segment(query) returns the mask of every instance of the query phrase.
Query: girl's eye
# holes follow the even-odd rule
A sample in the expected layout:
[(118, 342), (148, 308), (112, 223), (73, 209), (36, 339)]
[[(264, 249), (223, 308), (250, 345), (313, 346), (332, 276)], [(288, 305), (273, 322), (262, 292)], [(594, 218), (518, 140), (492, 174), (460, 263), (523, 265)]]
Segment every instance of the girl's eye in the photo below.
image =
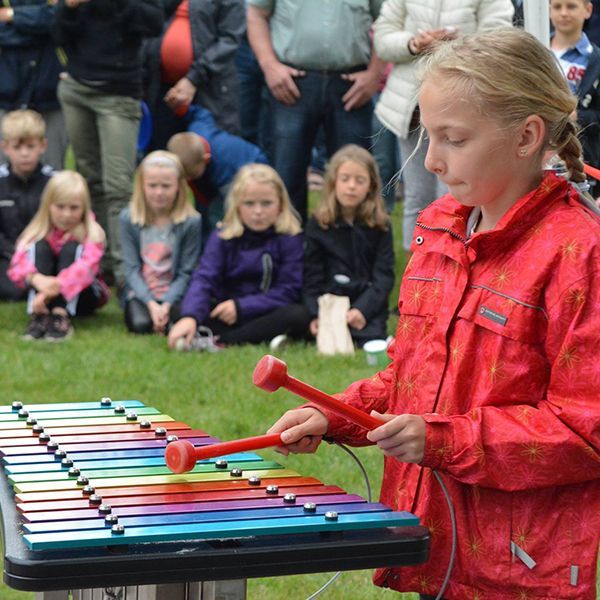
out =
[(451, 145), (457, 146), (461, 146), (464, 142), (466, 140), (462, 139), (456, 139), (446, 138), (446, 142)]

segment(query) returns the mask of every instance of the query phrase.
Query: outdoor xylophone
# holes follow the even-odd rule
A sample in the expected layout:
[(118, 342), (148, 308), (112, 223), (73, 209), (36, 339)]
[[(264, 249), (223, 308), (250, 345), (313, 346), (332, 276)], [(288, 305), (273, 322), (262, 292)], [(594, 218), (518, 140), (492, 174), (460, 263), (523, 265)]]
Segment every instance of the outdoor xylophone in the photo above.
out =
[[(165, 447), (180, 438), (200, 448), (219, 442), (203, 431), (194, 429), (134, 400), (113, 402), (106, 398), (95, 402), (0, 406), (0, 450), (4, 464), (4, 475), (0, 480), (0, 499), (4, 528), (4, 580), (11, 588), (36, 591), (160, 585), (169, 584), (168, 599), (191, 598), (177, 583), (224, 580), (421, 563), (428, 558), (429, 534), (414, 515), (390, 509), (298, 473), (250, 453), (238, 453), (197, 463), (191, 472), (181, 475), (171, 473), (165, 464)], [(211, 597), (199, 589), (197, 597)]]

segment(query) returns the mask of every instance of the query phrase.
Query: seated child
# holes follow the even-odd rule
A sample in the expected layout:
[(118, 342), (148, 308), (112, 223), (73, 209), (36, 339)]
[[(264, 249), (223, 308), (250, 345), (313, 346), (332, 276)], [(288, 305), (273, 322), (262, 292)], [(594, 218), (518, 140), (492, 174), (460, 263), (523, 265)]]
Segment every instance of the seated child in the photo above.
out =
[(550, 17), (554, 30), (550, 45), (561, 66), (570, 88), (578, 100), (574, 115), (581, 129), (580, 135), (585, 161), (593, 167), (600, 168), (600, 92), (598, 88), (600, 80), (600, 48), (591, 42), (583, 31), (584, 23), (591, 17), (593, 8), (591, 0), (550, 0)]
[(181, 318), (169, 331), (169, 347), (202, 348), (202, 338), (195, 338), (199, 326), (205, 326), (217, 335), (220, 344), (262, 343), (282, 334), (303, 335), (308, 325), (304, 308), (299, 304), (302, 282), (303, 239), (299, 220), (292, 208), (283, 182), (274, 170), (267, 165), (251, 164), (242, 168), (234, 180), (227, 201), (227, 209), (221, 228), (212, 232), (182, 303)]
[(59, 171), (50, 179), (44, 191), (39, 209), (18, 239), (8, 272), (9, 278), (19, 287), (28, 287), (29, 291), (27, 309), (32, 318), (22, 339), (31, 340), (45, 339), (54, 342), (62, 341), (72, 335), (73, 331), (69, 316), (90, 314), (108, 300), (108, 287), (97, 277), (105, 246), (105, 233), (97, 223), (91, 210), (89, 191), (85, 180), (79, 173), (72, 171)]
[(360, 346), (372, 339), (383, 339), (387, 337), (388, 298), (394, 283), (394, 256), (391, 227), (383, 203), (380, 180), (375, 160), (367, 150), (355, 145), (345, 145), (331, 157), (326, 171), (324, 188), (321, 201), (306, 225), (305, 235), (304, 286), (304, 302), (311, 317), (310, 331), (313, 336), (317, 335), (319, 325), (318, 312), (318, 297), (326, 293), (349, 297), (350, 307), (345, 317), (353, 339)]
[(0, 300), (22, 300), (26, 297), (27, 291), (16, 286), (8, 277), (7, 272), (15, 247), (16, 240), (33, 217), (38, 209), (42, 192), (53, 172), (52, 168), (42, 163), (41, 158), (46, 149), (45, 124), (40, 114), (31, 110), (17, 110), (7, 113), (2, 121), (1, 131), (2, 135), (2, 150), (8, 159), (7, 163), (0, 165)]
[(180, 302), (186, 290), (200, 253), (201, 233), (201, 218), (187, 199), (188, 188), (180, 162), (175, 155), (164, 151), (156, 151), (147, 155), (138, 167), (131, 202), (120, 214), (120, 227), (125, 275), (125, 324), (131, 333), (165, 333), (170, 322), (177, 319)]
[(228, 192), (229, 185), (240, 168), (249, 163), (267, 164), (267, 159), (259, 147), (237, 136), (218, 128), (211, 113), (206, 109), (196, 105), (189, 108), (186, 117), (188, 121), (187, 132), (178, 133), (171, 137), (167, 145), (168, 150), (177, 155), (181, 161), (187, 178), (196, 200), (196, 207), (203, 217), (203, 240), (208, 239), (208, 235), (223, 217), (224, 211), (224, 200)]

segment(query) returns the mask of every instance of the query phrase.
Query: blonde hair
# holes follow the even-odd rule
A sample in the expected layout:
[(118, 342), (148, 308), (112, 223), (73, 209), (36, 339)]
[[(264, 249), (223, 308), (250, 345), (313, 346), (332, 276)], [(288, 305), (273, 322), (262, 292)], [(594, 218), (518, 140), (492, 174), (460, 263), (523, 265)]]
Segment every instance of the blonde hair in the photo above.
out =
[(276, 171), (268, 165), (251, 163), (240, 168), (232, 183), (225, 202), (226, 210), (219, 235), (223, 239), (230, 239), (241, 236), (244, 231), (244, 226), (239, 216), (238, 208), (244, 199), (244, 191), (250, 182), (272, 185), (275, 189), (280, 202), (280, 212), (274, 225), (276, 233), (294, 235), (301, 232), (301, 224), (299, 216), (292, 206), (286, 187)]
[(153, 216), (146, 203), (144, 191), (144, 173), (148, 168), (155, 167), (171, 169), (176, 172), (178, 179), (178, 191), (169, 215), (173, 223), (181, 223), (191, 216), (198, 214), (188, 199), (188, 193), (189, 189), (181, 163), (177, 156), (173, 153), (161, 150), (157, 150), (148, 154), (142, 161), (136, 171), (132, 195), (129, 206), (131, 222), (142, 227), (152, 224)]
[(2, 137), (3, 141), (15, 141), (20, 142), (31, 139), (40, 140), (44, 140), (46, 133), (46, 126), (43, 118), (38, 112), (28, 109), (20, 109), (6, 113), (2, 121)]
[(541, 44), (533, 35), (516, 28), (507, 28), (464, 36), (438, 45), (424, 63), (421, 75), (422, 81), (441, 82), (450, 88), (449, 94), (467, 98), (481, 114), (499, 121), (506, 135), (510, 136), (530, 115), (538, 115), (546, 125), (546, 139), (539, 153), (540, 162), (545, 151), (551, 150), (563, 160), (569, 172), (569, 178), (575, 182), (585, 181), (582, 158), (582, 148), (577, 136), (578, 128), (571, 115), (577, 106), (577, 102), (552, 52)]
[(172, 136), (167, 143), (167, 150), (178, 156), (187, 177), (199, 167), (204, 167), (206, 163), (205, 155), (207, 151), (204, 138), (196, 133), (190, 132), (182, 132)]
[(55, 173), (49, 180), (44, 189), (38, 210), (19, 238), (17, 243), (20, 248), (45, 238), (54, 226), (51, 221), (50, 208), (57, 201), (76, 198), (82, 201), (83, 208), (82, 222), (69, 232), (79, 243), (89, 241), (95, 243), (103, 243), (105, 239), (104, 231), (95, 220), (92, 211), (89, 190), (85, 179), (76, 171), (63, 170)]
[(341, 215), (341, 208), (335, 192), (338, 169), (347, 162), (353, 162), (362, 166), (367, 170), (370, 181), (368, 192), (364, 200), (357, 206), (355, 214), (355, 221), (363, 223), (372, 228), (387, 230), (389, 226), (389, 218), (385, 210), (381, 193), (381, 181), (378, 168), (375, 159), (366, 149), (354, 144), (349, 144), (340, 148), (330, 159), (326, 169), (324, 186), (320, 202), (313, 214), (318, 223), (322, 228), (327, 229), (335, 223)]

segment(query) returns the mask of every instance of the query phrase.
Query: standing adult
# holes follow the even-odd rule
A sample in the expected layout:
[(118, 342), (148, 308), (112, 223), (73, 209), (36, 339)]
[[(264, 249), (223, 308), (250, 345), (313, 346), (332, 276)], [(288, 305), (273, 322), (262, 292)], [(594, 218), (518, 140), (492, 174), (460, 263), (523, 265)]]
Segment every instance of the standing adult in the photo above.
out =
[[(54, 18), (54, 6), (46, 0), (14, 0), (0, 9), (0, 122), (7, 112), (19, 109), (31, 109), (41, 114), (45, 122), (48, 145), (44, 155), (44, 162), (59, 170), (63, 168), (67, 139), (63, 117), (56, 93), (61, 67), (50, 32), (51, 24)], [(0, 163), (6, 160), (0, 148)]]
[(271, 93), (271, 128), (270, 161), (285, 182), (294, 206), (305, 221), (307, 212), (307, 170), (319, 128), (323, 128), (328, 157), (345, 144), (354, 143), (367, 148), (371, 145), (372, 98), (378, 87), (385, 65), (372, 50), (369, 30), (381, 7), (382, 0), (355, 0), (349, 2), (314, 0), (248, 0), (247, 19), (249, 41), (256, 55)]
[(423, 56), (428, 53), (435, 44), (454, 37), (459, 33), (471, 33), (482, 30), (511, 25), (514, 10), (511, 0), (459, 0), (441, 3), (437, 0), (422, 0), (418, 3), (407, 0), (386, 0), (382, 6), (381, 13), (375, 24), (374, 43), (380, 58), (395, 63), (375, 110), (380, 121), (398, 136), (401, 156), (406, 162), (402, 171), (404, 184), (403, 233), (403, 247), (408, 252), (411, 242), (417, 214), (445, 191), (434, 173), (427, 171), (424, 165), (428, 144), (421, 134), (419, 113), (417, 103), (417, 68)]
[(90, 189), (93, 209), (101, 225), (108, 235), (108, 250), (104, 265), (105, 275), (112, 275), (118, 284), (123, 282), (123, 274), (119, 235), (119, 214), (129, 201), (136, 164), (138, 131), (141, 114), (142, 78), (140, 52), (143, 36), (159, 35), (163, 22), (163, 10), (160, 0), (59, 0), (53, 30), (56, 42), (63, 47), (67, 57), (66, 73), (59, 84), (58, 95), (64, 113), (67, 130), (73, 150), (78, 171), (84, 176)]
[(152, 149), (164, 149), (171, 135), (187, 130), (187, 120), (183, 118), (189, 104), (198, 104), (211, 112), (220, 128), (236, 135), (240, 133), (239, 98), (239, 81), (235, 63), (236, 53), (245, 30), (244, 0), (162, 0), (166, 19), (164, 29), (161, 35), (145, 42), (144, 49), (147, 83), (146, 98), (152, 113), (153, 133), (150, 145)]

